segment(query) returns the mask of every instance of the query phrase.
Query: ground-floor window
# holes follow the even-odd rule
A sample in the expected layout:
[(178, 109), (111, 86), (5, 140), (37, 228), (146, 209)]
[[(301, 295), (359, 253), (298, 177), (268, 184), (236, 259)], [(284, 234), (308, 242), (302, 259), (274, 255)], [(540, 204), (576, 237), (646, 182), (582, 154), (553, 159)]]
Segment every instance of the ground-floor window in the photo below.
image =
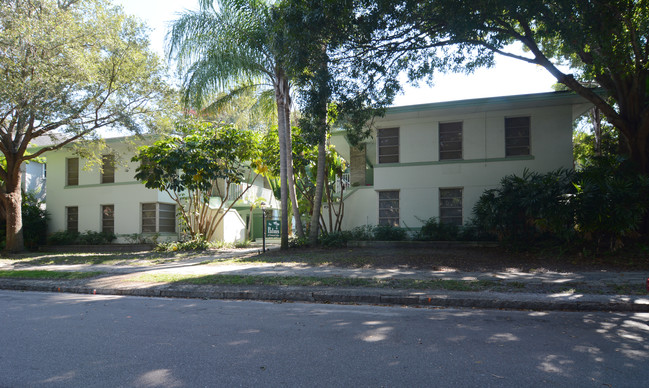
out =
[(176, 228), (175, 205), (171, 204), (157, 203), (144, 203), (141, 207), (141, 217), (142, 233), (176, 233)]
[(379, 201), (379, 225), (388, 225), (398, 227), (400, 222), (399, 217), (399, 193), (398, 189), (393, 191), (378, 191)]
[(102, 232), (107, 233), (114, 233), (114, 205), (102, 205)]
[(462, 198), (463, 188), (440, 188), (439, 190), (440, 222), (462, 226)]
[(66, 230), (70, 232), (78, 232), (78, 214), (79, 214), (77, 206), (73, 206), (69, 207), (66, 207)]

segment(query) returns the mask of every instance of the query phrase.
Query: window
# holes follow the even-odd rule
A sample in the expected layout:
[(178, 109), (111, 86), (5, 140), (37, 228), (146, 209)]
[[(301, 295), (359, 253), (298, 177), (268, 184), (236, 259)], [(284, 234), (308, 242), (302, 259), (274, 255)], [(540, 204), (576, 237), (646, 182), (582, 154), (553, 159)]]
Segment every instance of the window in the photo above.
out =
[(399, 128), (384, 128), (377, 130), (378, 138), (378, 155), (379, 163), (399, 163)]
[(506, 157), (530, 155), (530, 116), (525, 117), (505, 118), (505, 141)]
[(102, 184), (107, 183), (115, 183), (115, 160), (114, 155), (102, 155), (102, 167), (101, 182)]
[(102, 205), (102, 232), (107, 233), (114, 233), (114, 205)]
[(78, 232), (78, 207), (74, 206), (75, 207), (66, 207), (66, 230), (70, 232)]
[(439, 192), (440, 200), (439, 205), (440, 203), (440, 222), (450, 224), (461, 226), (462, 224), (462, 196), (463, 188), (440, 188)]
[(158, 232), (163, 233), (175, 233), (176, 228), (175, 205), (171, 204), (155, 203), (142, 204), (142, 233), (154, 233)]
[(455, 122), (453, 123), (439, 123), (439, 160), (445, 160), (462, 159), (462, 136), (463, 122)]
[(379, 191), (379, 225), (388, 225), (398, 227), (399, 225), (399, 191)]
[(75, 186), (79, 184), (79, 158), (67, 158), (66, 161), (66, 186)]

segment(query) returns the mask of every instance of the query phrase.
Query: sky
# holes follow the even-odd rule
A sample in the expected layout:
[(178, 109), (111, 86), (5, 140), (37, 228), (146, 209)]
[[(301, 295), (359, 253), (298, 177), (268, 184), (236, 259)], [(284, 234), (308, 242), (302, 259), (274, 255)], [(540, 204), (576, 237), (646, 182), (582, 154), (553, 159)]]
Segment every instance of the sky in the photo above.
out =
[[(495, 67), (487, 69), (479, 69), (472, 74), (446, 74), (436, 75), (432, 87), (423, 83), (418, 87), (407, 86), (404, 92), (396, 98), (394, 105), (398, 106), (477, 98), (547, 92), (552, 91), (552, 86), (557, 80), (541, 67), (498, 55)], [(152, 49), (164, 58), (165, 37), (170, 22), (174, 20), (185, 10), (198, 8), (198, 0), (113, 0), (114, 4), (121, 5), (126, 13), (137, 17), (147, 24), (151, 31), (150, 39)]]

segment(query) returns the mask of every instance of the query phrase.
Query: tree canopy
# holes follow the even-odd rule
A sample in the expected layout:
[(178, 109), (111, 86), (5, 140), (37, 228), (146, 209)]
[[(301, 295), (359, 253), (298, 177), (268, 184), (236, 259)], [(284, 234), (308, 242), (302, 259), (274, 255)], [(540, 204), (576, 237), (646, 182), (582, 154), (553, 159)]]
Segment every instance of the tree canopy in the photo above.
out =
[[(24, 162), (61, 147), (73, 141), (93, 135), (97, 129), (104, 127), (116, 127), (139, 131), (144, 129), (143, 115), (155, 109), (155, 102), (165, 95), (166, 90), (159, 60), (149, 49), (145, 30), (141, 24), (104, 0), (8, 0), (0, 3), (0, 118), (0, 149), (6, 161), (6, 166), (0, 168), (0, 179), (4, 183), (0, 189), (0, 196), (7, 209), (7, 251), (17, 251), (23, 248), (20, 209), (20, 165)], [(25, 152), (32, 139), (50, 138), (51, 144), (29, 154)]]
[[(192, 119), (187, 119), (176, 124), (177, 135), (169, 135), (149, 146), (141, 147), (138, 154), (131, 159), (141, 164), (136, 170), (135, 178), (143, 182), (147, 188), (165, 191), (177, 204), (187, 229), (193, 238), (210, 238), (213, 234), (224, 216), (245, 193), (259, 174), (255, 171), (255, 167), (260, 167), (258, 134), (251, 131), (240, 130), (231, 125), (218, 124)], [(245, 187), (236, 197), (232, 197), (230, 187), (243, 183)], [(222, 199), (214, 209), (210, 211), (210, 198), (213, 194)]]
[[(477, 66), (491, 65), (495, 54), (507, 56), (531, 64), (542, 66), (560, 82), (594, 104), (627, 141), (627, 150), (630, 157), (645, 174), (649, 173), (649, 43), (649, 3), (645, 0), (516, 0), (481, 0), (477, 1), (435, 0), (422, 1), (408, 0), (382, 0), (377, 2), (362, 0), (357, 3), (358, 22), (364, 25), (376, 26), (373, 32), (359, 36), (352, 46), (355, 60), (369, 61), (377, 67), (386, 66), (407, 70), (411, 79), (429, 78), (437, 70), (456, 70), (469, 71)], [(604, 90), (602, 94), (582, 81), (594, 81)], [(570, 64), (573, 73), (563, 72), (558, 63)], [(525, 52), (516, 51), (514, 43), (522, 45)]]

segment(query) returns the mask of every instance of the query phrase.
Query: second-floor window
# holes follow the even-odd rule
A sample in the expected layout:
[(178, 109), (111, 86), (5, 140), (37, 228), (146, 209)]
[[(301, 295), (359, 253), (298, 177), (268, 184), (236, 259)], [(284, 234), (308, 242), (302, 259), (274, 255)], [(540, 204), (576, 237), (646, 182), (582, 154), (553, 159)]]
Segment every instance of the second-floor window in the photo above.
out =
[(102, 166), (101, 183), (115, 183), (115, 160), (114, 155), (102, 155)]
[(454, 122), (450, 123), (439, 123), (439, 160), (447, 160), (462, 159), (462, 135), (463, 126), (462, 122)]
[(530, 155), (530, 116), (520, 117), (505, 118), (505, 151), (506, 157)]
[(399, 128), (381, 128), (377, 130), (378, 144), (378, 163), (399, 163)]
[(66, 158), (66, 186), (75, 186), (79, 184), (79, 158)]

